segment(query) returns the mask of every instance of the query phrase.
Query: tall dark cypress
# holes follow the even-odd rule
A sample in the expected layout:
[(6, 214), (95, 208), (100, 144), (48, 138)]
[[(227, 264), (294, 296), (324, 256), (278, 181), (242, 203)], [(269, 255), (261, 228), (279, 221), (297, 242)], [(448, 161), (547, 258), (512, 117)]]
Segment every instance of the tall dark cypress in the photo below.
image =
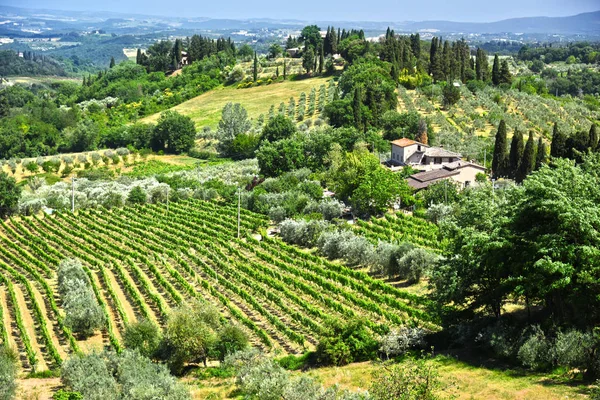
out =
[(494, 178), (497, 179), (501, 177), (506, 177), (507, 173), (508, 155), (508, 146), (506, 127), (505, 121), (501, 120), (499, 124), (497, 133), (496, 134), (494, 151), (492, 163), (492, 173)]
[(136, 64), (140, 65), (141, 63), (142, 65), (142, 56), (141, 49), (139, 48), (137, 49), (136, 60)]
[(286, 80), (287, 78), (287, 62), (285, 57), (284, 57), (283, 74), (283, 80)]
[(599, 141), (599, 136), (597, 127), (595, 123), (592, 123), (589, 133), (589, 148), (593, 151), (594, 151), (598, 150), (599, 146), (598, 147)]
[(256, 82), (258, 77), (258, 61), (256, 51), (254, 55), (253, 73), (253, 78), (254, 82)]
[(320, 46), (319, 59), (319, 65), (318, 70), (319, 74), (322, 74), (324, 69), (324, 52), (323, 45)]
[(554, 124), (550, 155), (553, 157), (566, 157), (566, 142), (567, 138), (565, 134), (559, 130), (557, 123)]
[(115, 61), (114, 57), (111, 57), (110, 64), (109, 63), (109, 68), (113, 68), (115, 65), (116, 64)]
[(499, 59), (497, 54), (495, 54), (494, 59), (492, 70), (492, 82), (495, 86), (500, 84), (500, 68)]
[(524, 140), (522, 132), (521, 132), (516, 129), (511, 142), (511, 146), (509, 156), (509, 166), (508, 177), (512, 179), (516, 178), (520, 167), (523, 156), (524, 148)]
[(517, 182), (520, 183), (534, 170), (535, 166), (536, 159), (535, 150), (535, 142), (533, 137), (533, 133), (534, 132), (530, 131), (527, 143), (526, 143), (522, 159), (518, 169), (515, 177)]
[(500, 75), (499, 80), (500, 78), (500, 83), (505, 83), (510, 84), (512, 81), (512, 76), (509, 69), (508, 62), (507, 60), (503, 60), (501, 63), (500, 70)]
[(536, 154), (535, 169), (536, 170), (540, 169), (542, 165), (546, 163), (547, 161), (547, 154), (546, 145), (544, 141), (543, 140), (542, 136), (540, 136), (538, 141)]
[(437, 57), (437, 38), (433, 36), (431, 43), (430, 51), (430, 55), (429, 74), (434, 76), (435, 74), (435, 68)]

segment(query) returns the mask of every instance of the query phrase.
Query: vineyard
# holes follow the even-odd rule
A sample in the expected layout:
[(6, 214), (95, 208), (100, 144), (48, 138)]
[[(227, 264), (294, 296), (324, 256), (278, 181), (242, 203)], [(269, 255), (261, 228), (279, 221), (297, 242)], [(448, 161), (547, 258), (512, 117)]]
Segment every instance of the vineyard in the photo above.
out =
[(368, 239), (371, 243), (376, 244), (381, 241), (408, 242), (435, 252), (440, 252), (443, 247), (444, 243), (439, 241), (439, 231), (438, 226), (423, 219), (400, 213), (394, 214), (385, 214), (384, 218), (377, 218), (373, 217), (370, 221), (357, 220), (354, 231)]
[[(78, 214), (60, 213), (53, 216), (13, 219), (0, 223), (0, 339), (18, 349), (24, 369), (37, 371), (55, 368), (71, 353), (88, 347), (94, 339), (98, 345), (121, 349), (122, 331), (128, 323), (141, 319), (147, 319), (162, 325), (170, 309), (192, 299), (217, 306), (225, 318), (233, 320), (246, 330), (255, 346), (268, 350), (278, 349), (286, 353), (298, 353), (314, 347), (320, 334), (335, 320), (364, 317), (373, 333), (385, 333), (390, 325), (413, 324), (436, 330), (437, 325), (427, 310), (429, 305), (426, 300), (386, 284), (367, 275), (288, 245), (275, 238), (262, 237), (258, 234), (267, 224), (265, 217), (242, 209), (240, 222), (241, 234), (237, 239), (237, 208), (196, 200), (163, 205), (155, 204), (111, 210), (99, 209), (80, 210)], [(75, 257), (81, 260), (90, 279), (93, 291), (108, 321), (104, 331), (87, 341), (78, 340), (65, 324), (57, 289), (56, 268), (64, 257)]]

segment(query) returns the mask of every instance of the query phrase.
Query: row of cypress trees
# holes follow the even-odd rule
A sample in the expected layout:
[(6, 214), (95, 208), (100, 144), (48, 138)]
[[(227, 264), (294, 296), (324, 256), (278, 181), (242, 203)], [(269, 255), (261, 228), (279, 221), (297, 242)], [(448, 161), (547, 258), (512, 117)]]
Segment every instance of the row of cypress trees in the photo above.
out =
[[(497, 179), (502, 177), (512, 179), (520, 183), (532, 172), (540, 168), (542, 164), (547, 163), (547, 152), (546, 145), (541, 135), (536, 144), (531, 130), (526, 144), (522, 133), (516, 129), (509, 147), (508, 143), (505, 120), (501, 120), (496, 136), (492, 166), (492, 176)], [(596, 124), (592, 124), (589, 131), (580, 131), (570, 136), (561, 131), (555, 122), (554, 126), (550, 152), (551, 157), (569, 158), (581, 161), (581, 155), (589, 151), (600, 151), (599, 134)]]

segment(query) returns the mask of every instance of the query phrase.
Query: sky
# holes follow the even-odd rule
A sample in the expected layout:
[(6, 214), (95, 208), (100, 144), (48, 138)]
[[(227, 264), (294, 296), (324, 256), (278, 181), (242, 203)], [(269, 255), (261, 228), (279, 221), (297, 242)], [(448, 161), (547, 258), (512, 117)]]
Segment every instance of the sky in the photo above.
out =
[(223, 1), (205, 0), (161, 0), (0, 0), (0, 4), (18, 7), (82, 11), (106, 11), (177, 17), (201, 17), (243, 19), (263, 17), (268, 18), (333, 21), (409, 21), (444, 20), (464, 22), (491, 22), (509, 18), (535, 16), (566, 16), (580, 13), (600, 10), (600, 0), (502, 0), (498, 1), (480, 0), (428, 0), (422, 1), (408, 0), (304, 0), (298, 1), (290, 0), (227, 0)]

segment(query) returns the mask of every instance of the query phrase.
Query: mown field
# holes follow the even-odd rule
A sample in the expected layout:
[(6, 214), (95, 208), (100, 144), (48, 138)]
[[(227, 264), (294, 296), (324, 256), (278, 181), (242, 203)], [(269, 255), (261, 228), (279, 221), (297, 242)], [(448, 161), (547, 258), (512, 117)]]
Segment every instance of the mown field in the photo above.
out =
[[(156, 204), (112, 210), (91, 209), (42, 217), (12, 219), (0, 224), (0, 300), (2, 341), (18, 349), (24, 371), (54, 369), (74, 351), (106, 347), (121, 348), (121, 332), (128, 323), (144, 318), (162, 325), (170, 309), (193, 299), (216, 305), (226, 318), (234, 320), (247, 331), (254, 346), (270, 351), (296, 354), (315, 347), (319, 335), (334, 319), (341, 320), (359, 316), (366, 318), (370, 329), (377, 333), (384, 332), (385, 326), (413, 323), (432, 329), (438, 329), (427, 309), (427, 301), (356, 271), (288, 245), (275, 238), (260, 237), (256, 232), (267, 225), (265, 217), (242, 210), (241, 237), (237, 239), (236, 208), (195, 200), (168, 205)], [(82, 259), (96, 296), (109, 322), (103, 331), (86, 340), (78, 340), (65, 325), (60, 298), (57, 294), (56, 267), (65, 256)]]
[[(444, 388), (437, 393), (442, 398), (452, 398), (462, 400), (482, 399), (493, 400), (537, 400), (582, 399), (588, 398), (586, 385), (566, 385), (564, 377), (544, 374), (475, 366), (448, 356), (438, 356), (426, 362), (438, 368), (439, 376)], [(351, 364), (341, 367), (330, 367), (311, 370), (306, 373), (314, 377), (326, 387), (337, 385), (343, 388), (354, 391), (369, 388), (372, 383), (372, 373), (379, 367), (376, 363), (364, 362)], [(190, 379), (186, 380), (195, 399), (204, 399), (211, 395), (217, 399), (226, 399), (231, 398), (242, 399), (242, 396), (236, 396), (234, 378), (223, 379), (214, 378), (199, 381)]]
[[(262, 114), (266, 117), (271, 106), (275, 106), (276, 111), (282, 102), (287, 106), (291, 97), (295, 98), (297, 104), (299, 95), (303, 92), (308, 96), (313, 87), (317, 92), (322, 85), (328, 85), (329, 78), (316, 77), (294, 81), (288, 81), (244, 89), (238, 89), (234, 86), (220, 87), (189, 100), (172, 108), (173, 110), (190, 117), (195, 123), (198, 130), (206, 126), (216, 129), (220, 118), (223, 107), (229, 102), (240, 103), (247, 111), (250, 118), (255, 120)], [(155, 114), (139, 120), (140, 122), (155, 123), (161, 114)]]

